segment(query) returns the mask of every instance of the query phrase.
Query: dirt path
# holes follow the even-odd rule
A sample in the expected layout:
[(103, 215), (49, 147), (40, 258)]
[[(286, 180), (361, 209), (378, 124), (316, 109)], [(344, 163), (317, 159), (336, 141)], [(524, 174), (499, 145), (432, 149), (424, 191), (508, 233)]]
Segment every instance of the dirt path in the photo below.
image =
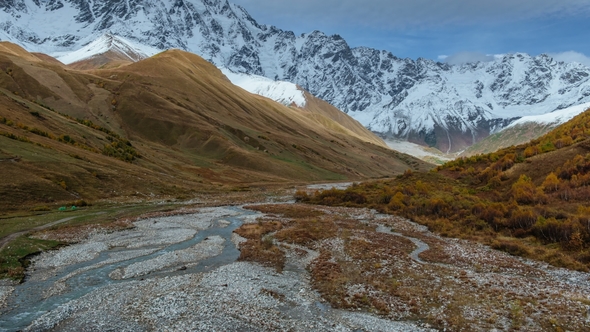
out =
[(27, 230), (22, 231), (11, 234), (0, 239), (0, 250), (2, 250), (12, 241), (18, 237), (25, 234), (29, 232), (33, 232), (43, 230), (56, 225), (76, 218), (81, 217), (82, 216), (71, 216), (73, 217), (68, 217), (43, 225)]

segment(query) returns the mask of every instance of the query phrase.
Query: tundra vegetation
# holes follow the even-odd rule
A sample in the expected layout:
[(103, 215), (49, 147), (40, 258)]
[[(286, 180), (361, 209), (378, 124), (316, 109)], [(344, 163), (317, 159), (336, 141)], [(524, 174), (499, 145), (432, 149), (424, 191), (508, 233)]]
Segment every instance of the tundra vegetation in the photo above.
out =
[[(241, 245), (240, 260), (253, 261), (275, 269), (279, 272), (297, 270), (297, 265), (288, 262), (306, 260), (312, 285), (332, 307), (349, 310), (370, 312), (394, 320), (410, 320), (426, 326), (453, 331), (487, 331), (491, 330), (538, 331), (586, 330), (589, 326), (586, 317), (588, 299), (587, 274), (550, 268), (546, 264), (520, 258), (471, 241), (442, 237), (407, 219), (363, 208), (301, 204), (272, 204), (246, 207), (267, 214), (256, 222), (244, 225), (236, 231), (248, 240)], [(345, 205), (361, 205), (366, 203), (350, 203), (360, 197), (351, 193)], [(501, 242), (511, 247), (511, 242)]]
[(310, 193), (301, 191), (296, 194), (297, 201), (332, 206), (369, 207), (384, 213), (402, 216), (413, 220), (444, 236), (474, 240), (515, 255), (537, 259), (557, 266), (583, 271), (590, 269), (590, 147), (590, 112), (587, 111), (542, 137), (525, 144), (502, 149), (494, 153), (461, 158), (447, 163), (427, 173), (409, 171), (395, 179), (356, 184), (345, 190), (327, 190)]

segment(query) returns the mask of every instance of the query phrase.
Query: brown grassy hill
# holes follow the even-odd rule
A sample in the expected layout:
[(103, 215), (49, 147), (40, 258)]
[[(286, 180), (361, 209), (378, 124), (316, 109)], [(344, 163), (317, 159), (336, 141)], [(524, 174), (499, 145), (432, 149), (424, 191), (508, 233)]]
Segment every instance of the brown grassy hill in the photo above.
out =
[[(349, 135), (354, 136), (364, 141), (385, 147), (387, 147), (384, 141), (362, 125), (360, 123), (327, 102), (314, 96), (308, 92), (300, 88), (304, 92), (307, 103), (304, 107), (299, 109), (306, 113), (307, 116), (324, 125), (331, 126), (332, 130)], [(80, 70), (112, 69), (127, 65), (134, 63), (128, 56), (114, 50), (112, 50), (105, 53), (93, 56), (93, 57), (67, 65), (70, 68)], [(291, 107), (298, 108), (292, 105)]]
[(0, 211), (81, 199), (92, 200), (108, 198), (150, 197), (162, 195), (186, 196), (198, 191), (257, 184), (287, 183), (297, 181), (353, 180), (389, 176), (410, 169), (429, 169), (429, 165), (411, 157), (368, 142), (366, 134), (359, 130), (346, 129), (348, 118), (340, 120), (333, 114), (323, 114), (316, 109), (317, 116), (309, 116), (310, 111), (291, 108), (248, 93), (232, 85), (219, 70), (196, 55), (174, 50), (165, 52), (143, 61), (112, 69), (78, 71), (52, 61), (45, 61), (9, 43), (0, 43), (0, 162), (3, 181), (0, 185)]
[(6, 42), (0, 42), (0, 52), (9, 55), (18, 57), (23, 60), (37, 62), (42, 60), (32, 53), (30, 53), (20, 46), (12, 43)]
[(303, 110), (309, 112), (311, 117), (315, 120), (327, 126), (332, 126), (332, 130), (338, 131), (358, 138), (364, 141), (369, 142), (379, 146), (388, 147), (384, 141), (354, 119), (327, 102), (314, 96), (305, 90), (304, 93), (306, 100), (306, 104)]
[(310, 202), (333, 205), (371, 206), (385, 212), (402, 215), (415, 220), (446, 236), (462, 237), (479, 241), (510, 253), (539, 259), (552, 264), (586, 271), (590, 270), (590, 162), (590, 111), (586, 111), (545, 135), (528, 143), (503, 149), (493, 153), (458, 159), (438, 167), (436, 172), (422, 173), (407, 173), (397, 179), (363, 184), (344, 191), (324, 191), (311, 196), (299, 192), (299, 199)]
[(115, 50), (110, 50), (104, 53), (67, 65), (70, 68), (78, 70), (106, 69), (111, 68), (115, 68), (124, 66), (135, 62), (124, 54)]

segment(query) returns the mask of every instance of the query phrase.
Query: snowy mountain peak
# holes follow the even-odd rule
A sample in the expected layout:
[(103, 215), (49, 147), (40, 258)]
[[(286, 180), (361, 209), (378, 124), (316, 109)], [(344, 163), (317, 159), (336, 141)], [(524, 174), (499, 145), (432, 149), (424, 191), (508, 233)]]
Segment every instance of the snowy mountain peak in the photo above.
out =
[(158, 49), (136, 43), (121, 37), (115, 36), (111, 34), (104, 34), (94, 41), (75, 51), (71, 52), (60, 52), (54, 53), (51, 55), (65, 64), (70, 64), (94, 57), (109, 52), (114, 52), (118, 54), (123, 58), (128, 60), (134, 62), (147, 58), (159, 52)]

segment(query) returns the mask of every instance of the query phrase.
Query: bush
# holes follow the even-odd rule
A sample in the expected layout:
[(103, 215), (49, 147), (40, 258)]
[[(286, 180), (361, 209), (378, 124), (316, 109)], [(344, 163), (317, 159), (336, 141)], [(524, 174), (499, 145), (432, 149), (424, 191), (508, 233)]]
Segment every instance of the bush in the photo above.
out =
[(77, 200), (68, 204), (70, 206), (83, 207), (90, 206), (90, 204), (84, 200), (80, 199), (81, 200)]
[(294, 200), (295, 198), (296, 202), (305, 202), (309, 201), (309, 196), (305, 190), (297, 190), (294, 195)]
[(494, 249), (506, 252), (512, 255), (520, 256), (524, 256), (529, 254), (529, 252), (526, 247), (521, 244), (517, 242), (509, 241), (494, 241), (491, 246)]

